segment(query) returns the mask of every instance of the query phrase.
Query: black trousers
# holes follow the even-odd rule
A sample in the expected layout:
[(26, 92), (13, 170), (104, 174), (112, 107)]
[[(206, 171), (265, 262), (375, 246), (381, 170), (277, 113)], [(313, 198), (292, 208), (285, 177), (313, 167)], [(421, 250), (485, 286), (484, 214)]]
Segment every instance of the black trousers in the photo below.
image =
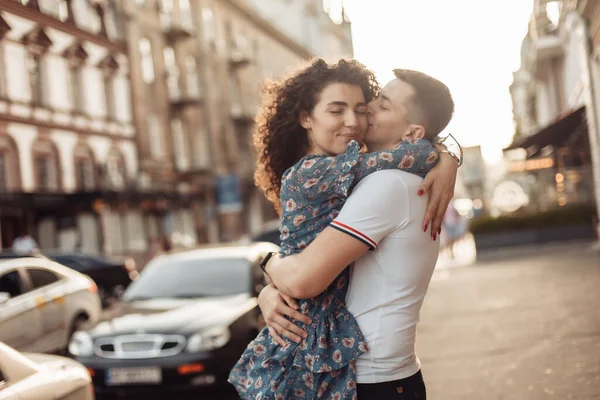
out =
[(358, 400), (414, 400), (412, 399), (426, 400), (426, 389), (421, 370), (414, 375), (403, 379), (394, 381), (369, 384), (358, 384), (357, 387)]

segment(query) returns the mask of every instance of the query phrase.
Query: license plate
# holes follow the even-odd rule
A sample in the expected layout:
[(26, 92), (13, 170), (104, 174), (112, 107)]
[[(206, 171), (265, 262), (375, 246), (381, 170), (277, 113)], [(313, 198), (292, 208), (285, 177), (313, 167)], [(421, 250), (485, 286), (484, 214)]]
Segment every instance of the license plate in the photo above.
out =
[(142, 367), (138, 368), (116, 368), (108, 369), (106, 377), (106, 384), (110, 386), (133, 384), (159, 384), (162, 380), (162, 372), (160, 368), (156, 367)]

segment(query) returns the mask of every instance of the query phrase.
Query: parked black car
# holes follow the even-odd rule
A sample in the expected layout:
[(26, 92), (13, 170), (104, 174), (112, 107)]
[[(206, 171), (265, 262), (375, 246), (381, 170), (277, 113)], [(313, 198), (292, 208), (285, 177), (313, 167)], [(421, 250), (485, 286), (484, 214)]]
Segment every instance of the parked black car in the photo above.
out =
[(274, 220), (265, 224), (262, 228), (260, 232), (251, 237), (251, 242), (269, 242), (275, 244), (279, 246), (281, 242), (280, 233), (280, 220)]
[(126, 291), (120, 304), (108, 310), (106, 319), (90, 330), (75, 333), (69, 347), (71, 354), (91, 371), (97, 395), (115, 395), (132, 396), (149, 394), (172, 398), (186, 392), (199, 392), (210, 388), (224, 387), (230, 370), (248, 344), (264, 325), (257, 303), (257, 294), (265, 284), (259, 261), (270, 251), (279, 251), (278, 247), (268, 243), (258, 243), (245, 246), (225, 246), (205, 248), (157, 257), (146, 266), (139, 277)]
[(22, 253), (10, 251), (2, 251), (0, 254), (0, 259), (27, 257), (45, 257), (88, 276), (95, 281), (98, 288), (103, 307), (108, 307), (110, 298), (116, 299), (120, 297), (131, 282), (139, 276), (135, 263), (132, 258), (120, 259), (116, 258), (112, 259), (102, 256), (96, 255), (92, 255), (76, 252), (49, 251), (29, 253)]
[(107, 306), (107, 301), (110, 297), (119, 298), (130, 284), (134, 280), (139, 276), (135, 263), (132, 258), (118, 259), (119, 258), (112, 259), (101, 256), (97, 256), (74, 252), (56, 252), (50, 251), (43, 254), (52, 260), (68, 267), (88, 276), (95, 281), (98, 287), (103, 306)]

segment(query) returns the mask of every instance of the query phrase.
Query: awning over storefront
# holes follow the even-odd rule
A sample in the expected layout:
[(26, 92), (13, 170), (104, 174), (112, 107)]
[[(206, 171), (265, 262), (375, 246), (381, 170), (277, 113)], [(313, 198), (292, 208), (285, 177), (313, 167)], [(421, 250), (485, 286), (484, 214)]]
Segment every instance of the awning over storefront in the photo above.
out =
[(0, 193), (0, 212), (9, 210), (19, 213), (23, 211), (35, 211), (39, 214), (69, 213), (75, 211), (90, 211), (96, 208), (98, 204), (107, 205), (125, 205), (135, 208), (139, 207), (143, 209), (163, 209), (169, 205), (187, 205), (198, 196), (194, 194), (184, 194), (176, 192), (169, 193), (159, 192), (147, 192), (132, 190), (126, 190), (121, 192), (111, 191), (101, 191), (70, 193), (36, 193), (10, 192)]
[(585, 124), (585, 106), (576, 110), (557, 121), (542, 129), (535, 134), (521, 138), (503, 150), (506, 151), (520, 148), (527, 149), (533, 146), (537, 147), (535, 152), (549, 145), (557, 147), (563, 146), (571, 138), (573, 134), (579, 131), (580, 124)]

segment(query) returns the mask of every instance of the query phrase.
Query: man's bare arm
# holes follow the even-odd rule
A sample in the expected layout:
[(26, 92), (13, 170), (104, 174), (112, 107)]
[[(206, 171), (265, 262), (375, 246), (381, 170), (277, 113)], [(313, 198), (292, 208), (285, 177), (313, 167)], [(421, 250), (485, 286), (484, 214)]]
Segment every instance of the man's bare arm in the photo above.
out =
[(298, 254), (282, 258), (273, 256), (266, 266), (266, 270), (275, 285), (281, 292), (294, 298), (311, 298), (324, 291), (346, 267), (370, 249), (366, 244), (351, 236), (328, 226), (308, 247)]

